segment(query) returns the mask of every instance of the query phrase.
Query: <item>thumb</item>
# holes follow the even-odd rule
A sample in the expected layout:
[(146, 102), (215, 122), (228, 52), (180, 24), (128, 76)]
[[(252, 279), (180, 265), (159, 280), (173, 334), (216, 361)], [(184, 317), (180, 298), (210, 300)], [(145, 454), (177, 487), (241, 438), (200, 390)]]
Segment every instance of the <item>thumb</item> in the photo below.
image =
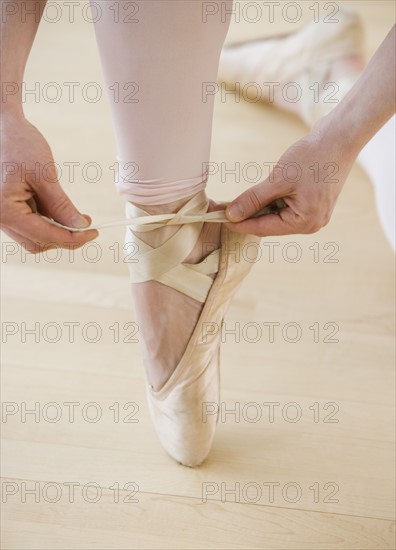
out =
[(228, 205), (226, 209), (226, 217), (232, 222), (239, 222), (251, 217), (273, 201), (285, 195), (279, 188), (276, 191), (270, 184), (269, 180), (267, 178), (265, 181), (252, 187), (243, 193)]
[(80, 213), (63, 190), (58, 181), (50, 183), (40, 186), (40, 189), (36, 191), (39, 199), (40, 205), (42, 205), (47, 215), (56, 221), (64, 225), (77, 228), (85, 228), (89, 226), (91, 222), (90, 218)]

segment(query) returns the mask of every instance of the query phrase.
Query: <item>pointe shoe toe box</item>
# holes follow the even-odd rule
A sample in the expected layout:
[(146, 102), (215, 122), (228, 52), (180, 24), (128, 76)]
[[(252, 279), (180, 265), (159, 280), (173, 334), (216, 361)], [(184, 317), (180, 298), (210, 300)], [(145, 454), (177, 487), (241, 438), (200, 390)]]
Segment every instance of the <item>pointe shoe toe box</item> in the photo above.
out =
[[(148, 403), (158, 438), (168, 454), (178, 462), (186, 466), (193, 467), (200, 465), (206, 458), (210, 451), (214, 437), (218, 417), (220, 393), (219, 366), (219, 345), (215, 356), (209, 359), (209, 364), (196, 379), (183, 380), (163, 399), (158, 398), (148, 386)], [(193, 364), (191, 370), (195, 370)]]

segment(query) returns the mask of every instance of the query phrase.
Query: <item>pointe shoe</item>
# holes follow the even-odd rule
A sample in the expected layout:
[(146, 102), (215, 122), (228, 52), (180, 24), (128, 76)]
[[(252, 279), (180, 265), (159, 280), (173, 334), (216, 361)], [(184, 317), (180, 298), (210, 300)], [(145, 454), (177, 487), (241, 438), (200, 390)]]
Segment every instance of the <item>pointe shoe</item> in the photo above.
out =
[[(169, 286), (205, 304), (182, 357), (171, 376), (159, 391), (154, 391), (153, 387), (147, 384), (147, 395), (149, 407), (158, 438), (169, 455), (178, 462), (189, 467), (197, 466), (205, 460), (211, 448), (217, 423), (220, 403), (220, 351), (221, 329), (224, 317), (232, 297), (250, 270), (257, 257), (259, 237), (231, 232), (223, 225), (221, 229), (221, 246), (198, 264), (182, 263), (197, 243), (204, 221), (182, 225), (173, 236), (158, 248), (153, 248), (137, 237), (133, 231), (138, 231), (131, 225), (126, 231), (126, 246), (138, 246), (138, 262), (130, 264), (131, 283), (136, 283), (153, 280)], [(184, 205), (172, 220), (172, 224), (182, 223), (185, 215), (199, 217), (207, 212), (209, 203), (204, 192), (200, 192)], [(129, 203), (126, 209), (128, 218), (147, 216), (147, 212)], [(138, 227), (139, 231), (153, 230), (165, 224), (161, 222)], [(210, 410), (216, 410), (217, 414), (204, 415), (205, 402), (210, 404)], [(248, 254), (243, 248), (252, 243)], [(214, 280), (209, 274), (217, 274)]]
[[(320, 94), (319, 99), (315, 101), (314, 90), (309, 88), (315, 83), (323, 84), (328, 82), (332, 62), (345, 56), (362, 55), (363, 45), (363, 26), (359, 15), (347, 6), (340, 6), (336, 16), (338, 22), (311, 22), (292, 34), (237, 43), (223, 48), (220, 59), (218, 80), (232, 84), (238, 83), (241, 88), (249, 84), (255, 84), (263, 87), (261, 97), (266, 101), (273, 101), (269, 94), (269, 82), (278, 85), (274, 89), (280, 92), (286, 84), (293, 82), (299, 85), (302, 91), (300, 116), (308, 126), (312, 126), (318, 119), (329, 113), (346, 94), (360, 76), (361, 70), (337, 80), (338, 90), (330, 87)], [(253, 93), (257, 94), (257, 89), (253, 87)]]

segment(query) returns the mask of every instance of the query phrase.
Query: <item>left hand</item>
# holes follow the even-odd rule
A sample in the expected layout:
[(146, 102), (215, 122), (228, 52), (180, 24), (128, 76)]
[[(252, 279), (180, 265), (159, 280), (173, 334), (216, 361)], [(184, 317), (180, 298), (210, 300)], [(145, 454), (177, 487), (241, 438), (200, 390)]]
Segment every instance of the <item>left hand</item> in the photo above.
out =
[[(310, 133), (291, 146), (282, 156), (267, 179), (244, 192), (227, 206), (226, 215), (230, 221), (240, 223), (228, 223), (227, 227), (232, 231), (253, 234), (259, 236), (276, 236), (292, 234), (310, 234), (318, 231), (329, 222), (338, 197), (357, 156), (357, 152), (352, 152), (350, 147), (346, 146), (339, 135), (335, 136), (320, 120)], [(279, 214), (271, 214), (249, 219), (264, 207), (281, 197), (288, 206), (282, 209)], [(240, 208), (240, 216), (233, 216), (231, 209), (237, 203)]]

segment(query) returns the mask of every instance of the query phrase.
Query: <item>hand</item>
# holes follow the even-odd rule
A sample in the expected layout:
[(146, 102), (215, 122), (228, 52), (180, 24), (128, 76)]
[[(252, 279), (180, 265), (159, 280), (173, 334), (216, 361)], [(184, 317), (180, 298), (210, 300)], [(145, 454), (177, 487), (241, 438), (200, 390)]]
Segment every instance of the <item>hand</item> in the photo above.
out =
[(37, 253), (52, 248), (77, 248), (97, 237), (99, 233), (95, 230), (74, 233), (52, 225), (38, 214), (41, 214), (69, 227), (84, 228), (90, 225), (91, 219), (77, 210), (60, 186), (50, 147), (40, 132), (20, 115), (7, 113), (2, 115), (2, 148), (1, 209), (0, 226), (7, 234), (30, 252)]
[[(357, 152), (352, 152), (342, 143), (341, 136), (336, 140), (323, 118), (315, 126), (312, 132), (294, 144), (286, 151), (265, 181), (245, 191), (227, 207), (226, 214), (229, 220), (238, 223), (226, 224), (231, 231), (254, 234), (258, 236), (275, 236), (293, 234), (307, 234), (317, 232), (329, 222), (338, 197), (356, 158)], [(287, 206), (277, 213), (246, 220), (277, 199), (283, 199)], [(238, 205), (235, 215), (233, 209)]]

